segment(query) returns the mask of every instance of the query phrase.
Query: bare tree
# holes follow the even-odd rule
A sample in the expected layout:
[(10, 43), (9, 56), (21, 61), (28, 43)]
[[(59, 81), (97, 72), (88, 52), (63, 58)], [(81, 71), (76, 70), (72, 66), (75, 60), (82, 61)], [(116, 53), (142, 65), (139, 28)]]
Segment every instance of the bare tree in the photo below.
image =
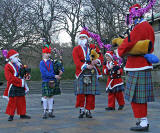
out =
[(83, 7), (82, 0), (63, 0), (61, 6), (62, 11), (62, 15), (60, 19), (61, 20), (59, 20), (62, 25), (64, 30), (68, 33), (71, 38), (71, 42), (72, 48), (75, 46), (75, 42), (76, 36), (80, 27), (82, 23), (83, 17), (83, 9), (82, 11)]
[(31, 23), (34, 27), (36, 32), (39, 34), (41, 38), (45, 38), (50, 42), (52, 42), (56, 37), (56, 32), (59, 31), (60, 31), (61, 27), (59, 26), (58, 21), (57, 21), (60, 15), (59, 0), (34, 0), (27, 4), (27, 6), (29, 11), (29, 18)]
[(29, 26), (28, 27), (29, 23), (26, 19), (26, 16), (25, 9), (24, 5), (17, 0), (2, 0), (0, 4), (0, 46), (5, 49), (10, 49), (14, 47), (15, 50), (16, 48), (19, 52), (23, 47), (30, 47), (31, 38), (32, 28), (33, 27)]

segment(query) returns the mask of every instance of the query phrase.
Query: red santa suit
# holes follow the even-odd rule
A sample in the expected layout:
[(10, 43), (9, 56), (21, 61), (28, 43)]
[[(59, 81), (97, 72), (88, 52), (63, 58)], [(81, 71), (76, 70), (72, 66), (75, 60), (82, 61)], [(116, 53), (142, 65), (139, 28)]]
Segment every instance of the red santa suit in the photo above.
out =
[[(86, 66), (90, 64), (91, 63), (86, 63), (87, 54), (88, 56), (90, 52), (90, 49), (96, 49), (96, 51), (99, 55), (99, 58), (95, 60), (99, 61), (98, 62), (98, 63), (95, 67), (96, 72), (97, 74), (97, 78), (102, 76), (102, 75), (99, 69), (98, 68), (99, 65), (100, 67), (103, 62), (103, 56), (100, 52), (99, 48), (93, 44), (89, 44), (89, 47), (88, 45), (87, 50), (81, 45), (79, 45), (74, 48), (72, 53), (74, 62), (76, 66), (76, 70), (75, 75), (77, 79), (78, 79), (81, 74), (86, 68)], [(93, 110), (95, 107), (95, 98), (94, 94), (77, 94), (76, 107), (84, 107), (85, 102), (85, 96), (86, 98), (86, 106), (85, 108), (88, 110)], [(87, 31), (83, 30), (80, 34), (79, 36), (84, 36), (88, 38), (90, 37)]]
[[(127, 74), (128, 78), (127, 79), (125, 93), (125, 98), (129, 101), (131, 102), (132, 108), (134, 115), (135, 118), (141, 118), (140, 125), (141, 127), (135, 127), (131, 128), (131, 130), (136, 130), (136, 131), (140, 130), (144, 130), (148, 129), (147, 112), (147, 102), (151, 102), (154, 101), (153, 91), (152, 78), (151, 74), (152, 64), (148, 62), (146, 58), (145, 59), (143, 55), (128, 55), (126, 65), (124, 70), (128, 71)], [(152, 42), (152, 48), (149, 53), (152, 53), (154, 49), (154, 42), (155, 40), (154, 31), (151, 25), (146, 21), (142, 18), (141, 19), (139, 18), (138, 22), (133, 29), (130, 34), (130, 40), (132, 41), (128, 41), (128, 37), (124, 39), (123, 43), (120, 46), (117, 51), (117, 56), (121, 56), (121, 57), (127, 54), (133, 47), (138, 41), (149, 40)], [(141, 8), (140, 5), (136, 4), (130, 8), (130, 12), (132, 8)], [(145, 127), (143, 128), (145, 129), (141, 128), (142, 127)]]
[(120, 73), (118, 76), (117, 73), (115, 73), (111, 74), (111, 72), (113, 68), (110, 67), (112, 66), (116, 66), (118, 65), (117, 61), (113, 60), (113, 52), (111, 51), (107, 51), (105, 55), (109, 55), (107, 56), (111, 57), (112, 61), (107, 61), (105, 65), (103, 65), (103, 73), (104, 75), (108, 75), (107, 78), (108, 78), (107, 81), (106, 88), (106, 92), (108, 92), (108, 107), (114, 108), (115, 110), (115, 102), (116, 98), (119, 105), (120, 106), (124, 106), (125, 103), (124, 100), (123, 92), (121, 92), (125, 90), (124, 89), (123, 82), (121, 76), (123, 73), (123, 69), (121, 68), (119, 69)]
[[(7, 81), (7, 89), (6, 87), (4, 93), (3, 97), (8, 99), (9, 100), (6, 110), (6, 114), (11, 115), (9, 116), (14, 116), (16, 108), (17, 110), (17, 114), (20, 115), (25, 115), (26, 113), (26, 103), (25, 96), (17, 96), (13, 97), (12, 95), (10, 98), (10, 93), (11, 89), (13, 86), (18, 87), (24, 87), (25, 91), (25, 92), (29, 91), (29, 89), (25, 81), (23, 80), (25, 79), (19, 79), (21, 78), (17, 77), (18, 73), (17, 68), (12, 64), (14, 63), (8, 62), (5, 66), (4, 70), (5, 72), (5, 77)], [(12, 50), (11, 49), (8, 53), (8, 58), (13, 58), (18, 55), (19, 55), (16, 51)]]

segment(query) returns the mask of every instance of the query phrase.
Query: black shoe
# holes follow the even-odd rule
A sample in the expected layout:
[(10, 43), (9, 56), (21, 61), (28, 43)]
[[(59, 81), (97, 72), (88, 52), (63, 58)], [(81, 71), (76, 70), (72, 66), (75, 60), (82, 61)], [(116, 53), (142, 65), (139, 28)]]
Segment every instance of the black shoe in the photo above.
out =
[(53, 116), (53, 112), (49, 112), (48, 116), (52, 118), (56, 117), (55, 116), (54, 114)]
[(86, 114), (87, 119), (88, 118), (92, 118), (92, 116), (90, 111), (87, 111)]
[(23, 119), (31, 119), (31, 117), (27, 115), (20, 115), (20, 118)]
[(15, 116), (9, 116), (8, 121), (13, 121), (13, 117)]
[(115, 110), (115, 108), (110, 107), (106, 107), (108, 108), (105, 108), (105, 110)]
[(83, 118), (85, 114), (85, 112), (80, 109), (80, 111), (79, 118)]
[[(143, 126), (138, 125), (135, 127), (131, 127), (130, 130), (135, 131), (148, 131), (149, 129), (149, 124), (145, 127), (141, 127)], [(137, 124), (138, 124), (138, 123), (137, 122)]]
[(120, 105), (118, 109), (118, 110), (122, 110), (124, 107), (124, 105)]
[(42, 118), (45, 119), (47, 119), (47, 115), (48, 114), (44, 113)]
[[(137, 127), (139, 124), (140, 126), (140, 121), (138, 122), (136, 122)], [(149, 124), (146, 125), (149, 127)]]

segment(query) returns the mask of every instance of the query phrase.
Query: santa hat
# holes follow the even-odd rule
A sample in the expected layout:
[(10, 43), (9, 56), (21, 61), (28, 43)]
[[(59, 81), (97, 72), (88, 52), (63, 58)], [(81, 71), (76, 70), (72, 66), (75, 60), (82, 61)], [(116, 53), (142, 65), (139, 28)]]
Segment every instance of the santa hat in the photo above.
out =
[(129, 8), (129, 11), (130, 13), (133, 8), (140, 9), (142, 7), (138, 4), (135, 4)]
[(107, 55), (113, 59), (113, 51), (108, 51), (105, 53), (105, 57)]
[(86, 37), (87, 37), (87, 39), (91, 40), (91, 38), (88, 32), (89, 31), (87, 31), (83, 29), (80, 33), (79, 36), (79, 37), (83, 37), (81, 36)]
[(51, 53), (51, 47), (49, 45), (48, 47), (46, 46), (42, 48), (42, 53)]
[(6, 59), (7, 62), (9, 60), (7, 59), (12, 59), (16, 56), (19, 56), (19, 53), (16, 51), (12, 49), (9, 51), (8, 51)]

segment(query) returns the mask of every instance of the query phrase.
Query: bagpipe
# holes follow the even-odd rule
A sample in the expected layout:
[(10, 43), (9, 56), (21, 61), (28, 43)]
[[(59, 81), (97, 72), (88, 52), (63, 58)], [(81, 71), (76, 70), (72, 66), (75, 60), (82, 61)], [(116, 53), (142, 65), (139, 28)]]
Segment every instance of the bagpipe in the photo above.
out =
[(121, 78), (121, 73), (118, 73), (119, 70), (123, 68), (123, 64), (121, 63), (120, 65), (117, 63), (116, 62), (114, 59), (112, 64), (113, 66), (113, 68), (109, 70), (109, 74), (111, 79), (114, 79)]
[(28, 78), (28, 81), (31, 77), (31, 68), (30, 68), (26, 65), (21, 65), (19, 72), (19, 76), (22, 78)]
[(63, 72), (64, 70), (63, 64), (63, 60), (62, 56), (63, 50), (61, 50), (63, 49), (59, 50), (55, 48), (53, 49), (52, 50), (53, 54), (54, 52), (53, 66), (54, 71), (55, 75), (60, 75), (61, 76), (60, 70), (61, 71)]

